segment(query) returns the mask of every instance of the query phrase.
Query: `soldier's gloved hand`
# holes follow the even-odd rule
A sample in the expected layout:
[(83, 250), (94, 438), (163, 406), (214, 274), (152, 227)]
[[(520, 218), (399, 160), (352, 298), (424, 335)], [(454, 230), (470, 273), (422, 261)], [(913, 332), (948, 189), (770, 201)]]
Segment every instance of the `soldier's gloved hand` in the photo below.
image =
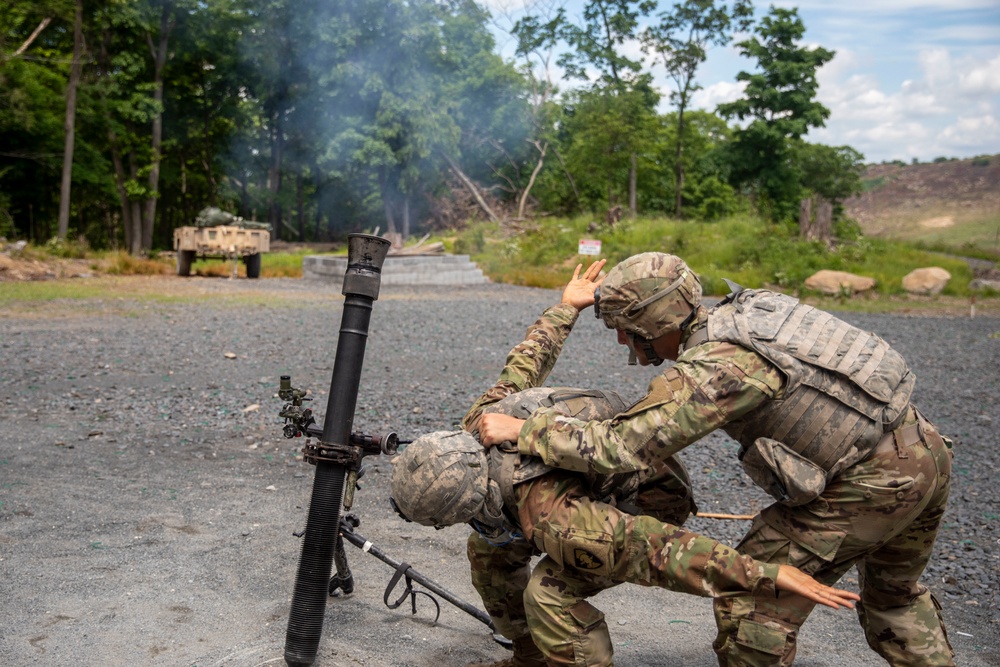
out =
[(599, 286), (603, 281), (599, 274), (606, 262), (604, 258), (591, 264), (581, 277), (582, 264), (577, 265), (572, 278), (565, 288), (562, 296), (561, 303), (572, 305), (578, 312), (593, 305), (595, 288)]
[(509, 441), (515, 443), (517, 442), (520, 430), (525, 421), (511, 416), (491, 413), (482, 415), (479, 428), (480, 441), (486, 449), (503, 442)]

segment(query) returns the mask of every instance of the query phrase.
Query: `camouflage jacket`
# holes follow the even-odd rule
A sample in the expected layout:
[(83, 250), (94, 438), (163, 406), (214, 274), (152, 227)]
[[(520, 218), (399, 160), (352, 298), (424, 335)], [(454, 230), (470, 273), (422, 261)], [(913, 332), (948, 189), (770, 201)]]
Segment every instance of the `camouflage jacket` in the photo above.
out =
[[(525, 404), (536, 405), (540, 396), (547, 396), (549, 406), (555, 399), (556, 407), (548, 408), (561, 414), (597, 413), (604, 412), (614, 414), (626, 406), (614, 392), (567, 389), (551, 391), (540, 388), (553, 367), (579, 313), (573, 306), (560, 304), (549, 308), (526, 332), (525, 339), (510, 351), (498, 381), (475, 402), (463, 419), (462, 428), (478, 437), (478, 426), (483, 413), (496, 412), (518, 416), (518, 410), (511, 411), (510, 398), (516, 394), (524, 396), (534, 389), (540, 393), (525, 397)], [(514, 487), (553, 470), (538, 457), (521, 455), (513, 444), (504, 443), (489, 449), (490, 478), (499, 490), (501, 503), (492, 494), (487, 502), (487, 514), (481, 517), (483, 523), (497, 525), (504, 522), (503, 509), (508, 509), (507, 520), (514, 521)], [(605, 475), (588, 472), (579, 477), (595, 499), (613, 499), (618, 502), (631, 498), (649, 471)], [(569, 395), (558, 398), (559, 391)]]
[[(523, 426), (518, 445), (520, 452), (537, 455), (550, 465), (571, 470), (604, 473), (644, 470), (720, 427), (743, 444), (741, 459), (752, 479), (779, 501), (802, 505), (821, 493), (827, 479), (864, 458), (885, 431), (892, 430), (905, 415), (913, 380), (902, 358), (877, 337), (785, 296), (763, 291), (747, 291), (736, 295), (739, 304), (725, 302), (710, 312), (700, 308), (696, 324), (684, 335), (685, 349), (676, 362), (650, 383), (646, 396), (619, 416), (605, 422), (584, 422), (540, 409)], [(763, 342), (746, 333), (756, 327), (769, 330), (786, 318), (794, 321)], [(759, 301), (760, 312), (749, 319), (743, 311), (753, 311)], [(833, 428), (827, 428), (826, 413), (834, 414)], [(791, 447), (772, 439), (790, 437)], [(809, 321), (802, 327), (795, 326), (796, 317)]]
[(572, 305), (560, 304), (546, 309), (538, 320), (528, 328), (524, 340), (513, 348), (508, 354), (505, 365), (497, 382), (476, 401), (466, 414), (461, 427), (478, 438), (478, 426), (485, 408), (513, 394), (529, 388), (541, 386), (553, 368), (568, 336), (579, 315), (578, 311)]
[[(614, 419), (601, 422), (582, 422), (546, 409), (537, 410), (522, 427), (518, 444), (519, 452), (540, 457), (549, 465), (570, 470), (607, 474), (647, 469), (708, 434), (746, 415), (783, 391), (784, 377), (778, 368), (754, 351), (729, 342), (708, 342), (683, 351), (676, 362), (651, 381), (646, 396)], [(701, 311), (688, 336), (706, 326), (706, 313)]]

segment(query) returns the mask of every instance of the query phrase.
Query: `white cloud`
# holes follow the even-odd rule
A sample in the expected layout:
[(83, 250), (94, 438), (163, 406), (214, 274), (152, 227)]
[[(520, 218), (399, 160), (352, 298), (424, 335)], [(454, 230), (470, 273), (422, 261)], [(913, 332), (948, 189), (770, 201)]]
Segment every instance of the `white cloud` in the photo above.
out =
[(817, 73), (820, 83), (819, 100), (832, 111), (825, 128), (812, 130), (809, 140), (836, 145), (848, 144), (861, 151), (869, 161), (916, 157), (927, 160), (941, 155), (962, 156), (1000, 151), (1000, 129), (997, 125), (997, 113), (1000, 108), (1000, 57), (976, 59), (970, 56), (956, 58), (946, 48), (923, 48), (918, 54), (919, 76), (902, 82), (894, 89), (881, 83), (871, 68), (849, 51), (837, 57)]
[(1000, 55), (988, 62), (980, 64), (961, 74), (959, 78), (959, 87), (964, 92), (973, 94), (986, 93), (1000, 93)]
[(952, 77), (952, 65), (949, 53), (945, 48), (932, 48), (923, 50), (918, 54), (918, 61), (928, 84), (932, 87), (937, 87), (948, 84)]
[(988, 114), (979, 116), (960, 117), (957, 122), (945, 128), (940, 137), (943, 144), (967, 151), (974, 154), (993, 153), (1000, 144), (1000, 124), (995, 115)]
[(746, 87), (746, 82), (729, 82), (723, 81), (705, 87), (701, 90), (697, 91), (692, 98), (692, 106), (695, 108), (713, 110), (720, 104), (733, 101), (741, 97)]
[[(879, 0), (875, 2), (868, 0), (837, 0), (836, 9), (845, 14), (915, 12), (931, 10), (942, 11), (952, 11), (996, 8), (996, 0)], [(772, 3), (779, 7), (788, 8), (794, 7), (813, 10), (830, 10), (830, 0), (778, 0)]]

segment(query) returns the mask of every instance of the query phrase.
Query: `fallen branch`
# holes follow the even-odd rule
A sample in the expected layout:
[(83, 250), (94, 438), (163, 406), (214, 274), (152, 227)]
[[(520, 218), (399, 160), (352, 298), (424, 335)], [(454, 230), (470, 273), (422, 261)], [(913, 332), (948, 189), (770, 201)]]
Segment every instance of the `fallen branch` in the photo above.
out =
[(718, 513), (699, 512), (695, 515), (699, 518), (704, 518), (728, 520), (753, 520), (757, 515), (742, 515)]
[(492, 222), (499, 222), (499, 218), (492, 210), (483, 198), (477, 187), (472, 181), (448, 155), (442, 153), (443, 157), (457, 177), (458, 177), (472, 195), (480, 207), (487, 215)]
[(17, 57), (21, 55), (39, 35), (51, 21), (51, 17), (43, 19), (34, 31), (20, 47), (14, 52), (13, 57)]

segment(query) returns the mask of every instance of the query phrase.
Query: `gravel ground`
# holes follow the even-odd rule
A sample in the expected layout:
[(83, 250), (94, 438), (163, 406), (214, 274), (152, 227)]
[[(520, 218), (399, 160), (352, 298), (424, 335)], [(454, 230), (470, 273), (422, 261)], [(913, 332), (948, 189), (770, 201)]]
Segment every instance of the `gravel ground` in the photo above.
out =
[[(278, 376), (290, 373), (296, 387), (312, 389), (319, 411), (325, 409), (342, 303), (338, 286), (287, 279), (242, 280), (161, 278), (114, 281), (101, 299), (12, 305), (0, 317), (0, 665), (124, 665), (243, 666), (280, 665), (300, 545), (291, 532), (304, 526), (314, 471), (298, 455), (299, 444), (280, 438)], [(848, 321), (878, 332), (904, 353), (918, 375), (915, 403), (957, 441), (952, 502), (925, 581), (940, 597), (960, 666), (1000, 665), (1000, 490), (998, 486), (1000, 317), (955, 318), (847, 314)], [(543, 308), (559, 299), (555, 291), (489, 285), (475, 288), (384, 289), (374, 311), (354, 429), (370, 433), (393, 429), (405, 438), (455, 425), (471, 401), (494, 380), (506, 353)], [(348, 545), (357, 590), (328, 604), (317, 666), (455, 666), (504, 655), (479, 622), (445, 602), (437, 626), (425, 600), (412, 617), (406, 605), (391, 612), (381, 602), (392, 569)], [(709, 600), (634, 587), (619, 587), (596, 598), (611, 625), (618, 667), (712, 665), (714, 626)], [(464, 555), (465, 527), (434, 531), (402, 522), (387, 507), (389, 458), (373, 458), (353, 510), (361, 519), (360, 532), (397, 560), (405, 560), (464, 599), (474, 601)], [(583, 316), (549, 382), (616, 389), (628, 398), (641, 396), (653, 370), (625, 366), (626, 355), (599, 321)], [(738, 469), (733, 441), (715, 435), (684, 452), (702, 511), (752, 513), (767, 502)], [(820, 609), (802, 629), (797, 666), (883, 665), (865, 644), (853, 613)], [(689, 526), (732, 544), (746, 527), (744, 522), (694, 519)], [(853, 571), (842, 583), (856, 584)]]

